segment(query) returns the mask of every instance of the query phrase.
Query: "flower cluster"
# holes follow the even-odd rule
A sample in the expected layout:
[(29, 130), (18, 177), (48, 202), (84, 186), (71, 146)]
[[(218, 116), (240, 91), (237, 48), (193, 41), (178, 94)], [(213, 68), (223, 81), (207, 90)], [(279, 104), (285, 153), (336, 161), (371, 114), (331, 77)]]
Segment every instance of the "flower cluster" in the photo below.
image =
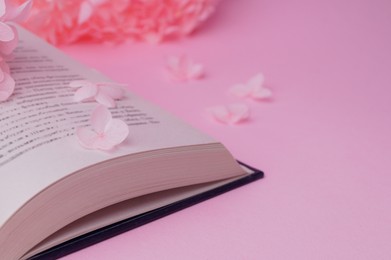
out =
[(14, 90), (15, 86), (15, 81), (11, 76), (9, 67), (6, 61), (10, 58), (12, 53), (17, 46), (18, 42), (18, 36), (16, 28), (9, 22), (18, 22), (23, 20), (27, 15), (31, 6), (31, 1), (24, 2), (22, 5), (18, 6), (10, 2), (10, 0), (4, 0), (0, 2), (0, 102), (7, 100), (12, 94)]
[[(165, 39), (186, 35), (194, 31), (194, 29), (210, 16), (218, 0), (59, 0), (55, 1), (41, 0), (35, 0), (31, 14), (24, 26), (33, 31), (53, 44), (64, 44), (82, 40), (104, 41), (117, 42), (129, 39), (145, 41), (153, 43), (157, 43)], [(24, 0), (13, 0), (21, 3)]]

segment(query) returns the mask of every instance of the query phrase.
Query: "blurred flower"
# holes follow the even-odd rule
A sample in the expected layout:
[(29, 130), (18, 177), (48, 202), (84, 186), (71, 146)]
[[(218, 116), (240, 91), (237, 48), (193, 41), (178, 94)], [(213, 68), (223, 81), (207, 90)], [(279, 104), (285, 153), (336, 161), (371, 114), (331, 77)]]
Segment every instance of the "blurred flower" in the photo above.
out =
[(246, 97), (251, 98), (255, 100), (258, 100), (270, 98), (272, 95), (272, 91), (264, 86), (264, 78), (263, 74), (259, 73), (253, 77), (249, 79), (246, 83), (237, 84), (235, 85), (230, 89), (230, 93), (236, 96), (241, 97)]
[[(56, 44), (69, 43), (85, 39), (103, 42), (107, 41), (114, 42), (130, 39), (145, 41), (153, 43), (157, 43), (165, 39), (175, 37), (186, 35), (194, 31), (196, 27), (209, 17), (214, 10), (217, 0), (59, 0), (55, 1), (45, 0), (35, 0), (32, 13), (25, 26), (50, 42)], [(23, 0), (13, 0), (20, 2)]]
[(217, 106), (209, 108), (208, 111), (215, 120), (221, 123), (231, 125), (240, 123), (249, 119), (250, 115), (250, 111), (249, 107), (245, 104), (239, 103), (234, 103), (236, 104), (232, 104), (225, 106)]
[(198, 79), (204, 76), (204, 68), (202, 64), (198, 63), (196, 63), (184, 55), (178, 57), (176, 56), (170, 56), (167, 60), (167, 70), (171, 79), (178, 81), (185, 81), (194, 79)]

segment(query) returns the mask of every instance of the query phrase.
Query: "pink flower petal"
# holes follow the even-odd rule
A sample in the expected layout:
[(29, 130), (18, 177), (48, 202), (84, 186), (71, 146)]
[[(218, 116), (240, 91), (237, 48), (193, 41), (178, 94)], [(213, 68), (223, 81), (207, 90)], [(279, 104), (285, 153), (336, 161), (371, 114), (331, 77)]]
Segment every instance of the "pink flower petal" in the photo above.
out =
[(155, 32), (151, 32), (143, 35), (143, 39), (148, 43), (153, 44), (158, 44), (162, 39), (162, 35), (159, 34)]
[(233, 95), (243, 98), (247, 97), (252, 99), (259, 100), (269, 98), (272, 96), (272, 91), (269, 89), (263, 86), (264, 82), (264, 78), (263, 74), (259, 73), (253, 77), (249, 79), (247, 83), (243, 84), (239, 84), (235, 85), (231, 88), (229, 92)]
[(232, 86), (230, 90), (229, 91), (231, 94), (241, 98), (244, 97), (248, 96), (251, 92), (251, 89), (246, 85), (242, 84), (239, 84)]
[(232, 105), (224, 106), (216, 106), (209, 109), (209, 111), (213, 118), (217, 121), (226, 124), (236, 124), (244, 121), (248, 119), (250, 115), (250, 110), (248, 106), (244, 104), (230, 104)]
[(112, 120), (112, 116), (111, 113), (105, 106), (99, 105), (98, 107), (93, 110), (95, 111), (93, 111), (90, 119), (92, 128), (95, 132), (99, 134), (104, 133), (107, 124)]
[[(1, 60), (3, 61), (0, 61), (0, 70), (4, 71), (3, 72), (3, 73), (7, 73), (10, 74), (10, 69), (8, 65), (5, 60)], [(0, 81), (1, 83), (1, 79)]]
[(272, 92), (271, 90), (264, 87), (260, 89), (255, 92), (254, 92), (250, 95), (255, 99), (263, 99), (270, 98), (272, 96)]
[(201, 64), (192, 64), (188, 69), (188, 77), (192, 79), (198, 79), (202, 77), (203, 77), (204, 69), (203, 65)]
[(96, 139), (95, 143), (93, 144), (93, 148), (96, 149), (107, 151), (113, 149), (116, 144), (111, 141), (111, 140), (106, 137), (108, 136), (103, 135)]
[(0, 0), (0, 18), (2, 18), (6, 13), (6, 5), (5, 0)]
[(95, 149), (95, 144), (98, 138), (99, 138), (98, 134), (90, 129), (84, 127), (82, 128), (78, 128), (76, 131), (76, 135), (79, 142), (84, 148), (91, 149)]
[(8, 26), (12, 29), (14, 37), (9, 41), (1, 41), (0, 39), (0, 54), (1, 54), (5, 56), (9, 56), (17, 46), (19, 40), (17, 31), (15, 27), (11, 25)]
[(73, 80), (75, 81), (71, 81), (69, 84), (70, 87), (74, 88), (78, 88), (82, 87), (86, 85), (95, 85), (91, 82), (86, 80)]
[(125, 94), (125, 90), (123, 89), (121, 85), (109, 83), (99, 83), (98, 86), (99, 86), (99, 90), (106, 95), (109, 96), (114, 99), (121, 99), (123, 98)]
[(74, 100), (78, 102), (88, 100), (95, 97), (95, 96), (98, 92), (98, 89), (96, 85), (92, 84), (87, 84), (77, 90), (76, 91), (74, 95)]
[(12, 0), (6, 0), (7, 7), (6, 14), (6, 20), (16, 22), (21, 22), (27, 19), (32, 7), (32, 0), (28, 0), (19, 6), (15, 5)]
[(111, 97), (105, 93), (100, 90), (99, 90), (97, 94), (95, 96), (95, 100), (99, 103), (107, 107), (111, 108), (116, 106), (115, 100)]
[(13, 78), (7, 73), (2, 73), (4, 74), (4, 78), (3, 79), (0, 83), (0, 102), (7, 100), (12, 94), (14, 92), (15, 86), (15, 82)]
[(208, 109), (211, 114), (213, 117), (215, 119), (220, 122), (222, 122), (226, 123), (229, 121), (229, 117), (230, 117), (229, 113), (226, 107), (224, 106), (216, 106)]
[(99, 105), (93, 112), (90, 119), (92, 128), (92, 130), (88, 128), (81, 128), (77, 129), (76, 134), (80, 144), (84, 147), (89, 149), (110, 150), (124, 141), (128, 137), (129, 133), (129, 128), (125, 122), (121, 120), (117, 119), (112, 119), (112, 116), (109, 110), (105, 106)]
[(252, 87), (261, 86), (263, 85), (264, 81), (264, 77), (262, 73), (259, 73), (254, 76), (255, 77), (250, 78), (247, 84)]
[(248, 106), (244, 104), (232, 104), (227, 107), (227, 108), (230, 114), (230, 121), (235, 124), (246, 120), (249, 118), (250, 114), (250, 110)]
[(181, 59), (179, 57), (175, 56), (169, 56), (167, 59), (167, 66), (171, 69), (175, 70), (179, 69), (180, 66), (179, 66)]
[[(94, 6), (96, 6), (101, 5), (109, 1), (110, 0), (87, 0)], [(117, 1), (118, 3), (118, 0)]]
[(125, 95), (125, 91), (122, 87), (126, 85), (123, 85), (109, 82), (95, 83), (85, 80), (78, 80), (70, 82), (69, 86), (73, 88), (79, 88), (75, 93), (74, 97), (76, 101), (85, 101), (93, 99), (99, 103), (108, 107), (115, 107), (116, 105), (115, 100), (123, 98)]
[(186, 57), (187, 56), (181, 55), (183, 56), (175, 57), (177, 56), (172, 56), (167, 59), (167, 70), (170, 76), (173, 80), (181, 81), (185, 81), (195, 79), (200, 79), (204, 74), (204, 68), (202, 64), (196, 63)]
[(103, 141), (105, 141), (100, 144), (102, 148), (104, 146), (103, 145), (107, 147), (112, 147), (117, 145), (121, 143), (128, 137), (129, 133), (129, 128), (127, 124), (123, 121), (118, 119), (112, 119), (106, 126), (105, 133), (105, 137)]
[(85, 1), (81, 3), (78, 19), (78, 23), (79, 25), (85, 23), (91, 16), (93, 12), (93, 6), (87, 1)]
[(11, 27), (5, 23), (1, 22), (0, 23), (0, 41), (7, 42), (11, 41), (12, 40), (15, 38), (15, 34)]

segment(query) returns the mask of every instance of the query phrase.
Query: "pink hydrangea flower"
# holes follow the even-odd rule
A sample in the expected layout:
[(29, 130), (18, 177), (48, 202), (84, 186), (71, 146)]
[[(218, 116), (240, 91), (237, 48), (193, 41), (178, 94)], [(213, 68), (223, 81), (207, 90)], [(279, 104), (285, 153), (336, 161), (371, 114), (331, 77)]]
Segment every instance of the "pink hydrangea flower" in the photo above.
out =
[[(126, 39), (132, 39), (156, 43), (169, 38), (186, 35), (192, 32), (211, 15), (215, 8), (217, 0), (62, 0), (55, 1), (39, 0), (35, 0), (32, 13), (25, 26), (50, 42), (56, 44), (69, 43), (85, 39), (97, 41), (122, 41)], [(20, 2), (24, 0), (13, 0)]]
[(79, 142), (84, 148), (91, 149), (95, 149), (107, 151), (112, 149), (116, 146), (120, 144), (128, 137), (129, 133), (129, 128), (127, 124), (123, 121), (119, 119), (113, 119), (111, 113), (105, 106), (99, 105), (93, 112), (90, 119), (91, 127), (84, 127), (77, 129), (76, 134)]

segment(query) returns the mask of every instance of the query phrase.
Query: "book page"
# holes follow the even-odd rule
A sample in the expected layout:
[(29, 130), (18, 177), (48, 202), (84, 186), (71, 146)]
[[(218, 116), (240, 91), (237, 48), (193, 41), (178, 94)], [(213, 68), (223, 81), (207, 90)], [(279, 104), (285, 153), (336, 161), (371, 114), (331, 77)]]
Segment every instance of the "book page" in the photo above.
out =
[(105, 82), (110, 81), (106, 77), (74, 61), (61, 52), (25, 30), (18, 27), (20, 34), (20, 46), (16, 49), (14, 59), (10, 62), (11, 72), (16, 82), (16, 89), (13, 95), (5, 102), (0, 103), (0, 177), (0, 228), (11, 215), (36, 194), (50, 185), (71, 173), (96, 163), (123, 155), (165, 148), (200, 144), (215, 143), (213, 139), (199, 132), (157, 107), (130, 93), (122, 100), (117, 102), (117, 107), (111, 110), (113, 117), (123, 119), (129, 126), (130, 134), (127, 140), (113, 151), (107, 152), (84, 149), (79, 145), (75, 135), (75, 130), (79, 127), (89, 125), (89, 120), (91, 113), (98, 104), (93, 102), (79, 103), (73, 101), (74, 89), (67, 85), (74, 80), (86, 79), (97, 82)]

